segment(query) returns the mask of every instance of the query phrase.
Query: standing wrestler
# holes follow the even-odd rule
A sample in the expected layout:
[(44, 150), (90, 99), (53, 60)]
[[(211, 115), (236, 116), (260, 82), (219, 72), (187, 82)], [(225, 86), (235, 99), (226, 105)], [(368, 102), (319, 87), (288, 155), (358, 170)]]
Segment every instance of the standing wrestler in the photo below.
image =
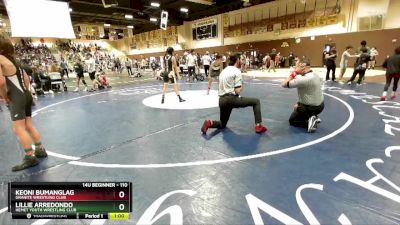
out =
[(74, 92), (78, 92), (79, 91), (79, 87), (80, 81), (81, 80), (85, 87), (84, 91), (87, 91), (87, 84), (84, 78), (84, 69), (80, 58), (77, 58), (74, 67), (77, 77), (77, 86)]
[(241, 62), (240, 55), (231, 55), (229, 58), (229, 66), (224, 69), (220, 74), (219, 91), (219, 95), (220, 121), (212, 120), (205, 120), (201, 129), (201, 133), (205, 134), (209, 128), (213, 128), (224, 129), (226, 126), (233, 108), (243, 108), (251, 106), (253, 107), (253, 109), (255, 120), (255, 133), (262, 133), (268, 130), (262, 124), (261, 107), (260, 100), (256, 98), (241, 97), (240, 94), (243, 88), (243, 84), (241, 72), (239, 68), (241, 68)]
[(181, 98), (178, 87), (176, 82), (176, 78), (179, 74), (179, 67), (177, 66), (176, 59), (173, 55), (174, 50), (172, 47), (168, 47), (164, 58), (165, 68), (164, 66), (165, 72), (163, 73), (163, 77), (164, 83), (163, 88), (162, 99), (161, 104), (164, 104), (165, 98), (165, 94), (168, 90), (168, 84), (169, 82), (173, 84), (173, 87), (176, 94), (179, 100), (179, 102), (185, 102), (185, 100)]
[[(0, 37), (0, 97), (4, 99), (8, 103), (11, 114), (11, 118), (13, 122), (13, 126), (15, 133), (24, 149), (25, 153), (22, 163), (17, 165), (12, 168), (12, 171), (18, 171), (37, 165), (39, 162), (37, 158), (43, 158), (48, 156), (41, 142), (41, 135), (34, 126), (32, 120), (32, 104), (33, 100), (30, 91), (29, 79), (27, 75), (16, 62), (14, 55), (14, 48), (10, 40)], [(35, 150), (32, 149), (32, 145), (33, 141), (35, 145)]]
[(274, 72), (276, 72), (275, 67), (275, 60), (277, 55), (276, 50), (274, 47), (269, 55), (270, 58), (269, 62), (270, 64), (268, 68), (268, 71), (269, 73), (272, 68)]
[(95, 60), (91, 54), (89, 52), (86, 56), (85, 64), (86, 66), (87, 72), (89, 73), (89, 77), (92, 82), (92, 89), (91, 87), (90, 91), (94, 91), (95, 90), (98, 83), (97, 84), (96, 75), (96, 65)]
[(223, 68), (222, 56), (218, 54), (216, 56), (216, 60), (211, 64), (210, 73), (210, 78), (208, 82), (208, 86), (207, 95), (209, 94), (214, 77), (215, 78), (219, 79), (218, 78)]

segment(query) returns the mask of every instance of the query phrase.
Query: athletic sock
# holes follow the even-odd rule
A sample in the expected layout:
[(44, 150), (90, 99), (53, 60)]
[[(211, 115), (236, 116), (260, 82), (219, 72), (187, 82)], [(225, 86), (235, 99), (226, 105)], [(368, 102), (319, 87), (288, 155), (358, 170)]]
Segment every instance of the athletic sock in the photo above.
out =
[(42, 147), (42, 143), (39, 141), (40, 142), (35, 142), (35, 145), (36, 149)]
[(396, 92), (392, 92), (391, 100), (393, 100), (397, 98)]
[(382, 101), (386, 101), (387, 92), (385, 90), (382, 94), (381, 98), (379, 99)]
[(31, 155), (33, 153), (33, 149), (31, 148), (27, 148), (29, 149), (24, 149), (25, 155)]
[(35, 151), (34, 153), (37, 158), (43, 158), (47, 157), (47, 153), (45, 149), (41, 143), (42, 142), (38, 142), (36, 143), (35, 144)]

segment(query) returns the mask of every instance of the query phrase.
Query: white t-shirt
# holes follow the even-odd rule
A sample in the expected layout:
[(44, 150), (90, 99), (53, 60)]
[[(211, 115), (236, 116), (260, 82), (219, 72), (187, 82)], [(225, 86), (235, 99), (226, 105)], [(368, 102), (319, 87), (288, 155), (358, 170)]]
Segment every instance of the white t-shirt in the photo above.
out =
[(191, 54), (187, 55), (186, 63), (188, 67), (194, 67), (196, 64), (196, 57)]
[(208, 65), (209, 66), (210, 65), (212, 60), (210, 56), (208, 55), (204, 55), (202, 58), (203, 65)]
[(378, 55), (378, 51), (376, 49), (372, 49), (370, 52), (371, 57), (377, 56)]
[(127, 67), (131, 67), (132, 65), (132, 61), (129, 59), (125, 61), (125, 66)]
[(242, 77), (241, 72), (237, 67), (233, 66), (227, 66), (221, 73), (219, 79), (219, 96), (221, 96), (227, 94), (235, 94), (235, 88), (243, 86), (242, 85)]
[(96, 67), (95, 60), (92, 58), (89, 59), (85, 61), (87, 67), (87, 71), (90, 73), (94, 72), (96, 71)]
[(144, 59), (142, 59), (141, 64), (142, 67), (145, 67), (147, 65), (147, 61)]

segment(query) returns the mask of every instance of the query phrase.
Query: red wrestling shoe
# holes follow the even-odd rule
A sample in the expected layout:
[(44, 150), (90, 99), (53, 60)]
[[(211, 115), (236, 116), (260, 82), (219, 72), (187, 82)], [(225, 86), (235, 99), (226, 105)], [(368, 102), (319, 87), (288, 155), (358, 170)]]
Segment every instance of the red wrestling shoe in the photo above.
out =
[(204, 134), (206, 134), (207, 130), (212, 127), (210, 126), (212, 125), (210, 120), (205, 120), (201, 129), (201, 132)]
[(267, 131), (268, 130), (267, 127), (264, 126), (260, 124), (261, 125), (257, 125), (255, 128), (255, 132), (258, 133), (263, 133)]

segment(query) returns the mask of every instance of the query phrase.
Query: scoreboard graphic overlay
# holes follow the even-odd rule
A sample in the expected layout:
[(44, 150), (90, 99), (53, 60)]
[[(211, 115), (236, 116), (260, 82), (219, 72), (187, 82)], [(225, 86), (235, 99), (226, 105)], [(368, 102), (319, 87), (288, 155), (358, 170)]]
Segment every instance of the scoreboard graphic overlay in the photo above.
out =
[(13, 182), (8, 184), (8, 211), (12, 213), (12, 219), (111, 219), (122, 220), (129, 219), (129, 216), (132, 211), (132, 183), (128, 182), (55, 182), (31, 183)]

